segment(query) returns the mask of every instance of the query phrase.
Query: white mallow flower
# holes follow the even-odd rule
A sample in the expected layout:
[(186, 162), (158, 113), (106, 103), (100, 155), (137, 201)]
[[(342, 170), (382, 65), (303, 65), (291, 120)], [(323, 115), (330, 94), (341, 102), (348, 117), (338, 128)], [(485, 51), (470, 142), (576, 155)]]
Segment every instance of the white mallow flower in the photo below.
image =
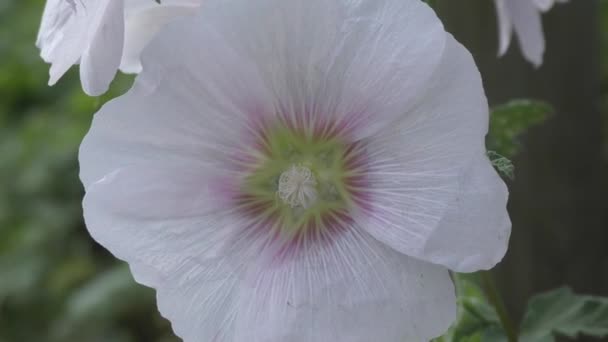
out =
[(81, 176), (85, 188), (84, 215), (90, 234), (117, 257), (130, 263), (136, 281), (156, 289), (160, 312), (172, 322), (175, 332), (187, 342), (283, 342), (426, 341), (444, 332), (456, 317), (455, 294), (448, 270), (467, 272), (491, 268), (504, 256), (510, 231), (510, 221), (506, 210), (507, 190), (485, 155), (484, 139), (488, 126), (488, 107), (480, 76), (471, 55), (445, 31), (433, 11), (420, 0), (206, 0), (197, 15), (167, 25), (143, 52), (143, 68), (132, 90), (107, 104), (97, 114), (80, 150)]
[(499, 55), (504, 55), (508, 49), (512, 36), (512, 32), (515, 31), (524, 58), (538, 68), (542, 64), (545, 47), (545, 42), (542, 25), (541, 15), (552, 8), (557, 3), (564, 3), (569, 0), (494, 0), (497, 14), (499, 35)]
[(163, 0), (160, 4), (153, 0), (47, 0), (36, 44), (41, 51), (41, 56), (46, 62), (51, 63), (49, 85), (54, 85), (73, 64), (80, 64), (80, 77), (84, 91), (90, 95), (96, 96), (106, 92), (119, 67), (126, 72), (138, 72), (141, 68), (139, 57), (141, 50), (158, 31), (163, 26), (176, 17), (193, 13), (198, 7), (201, 0)]

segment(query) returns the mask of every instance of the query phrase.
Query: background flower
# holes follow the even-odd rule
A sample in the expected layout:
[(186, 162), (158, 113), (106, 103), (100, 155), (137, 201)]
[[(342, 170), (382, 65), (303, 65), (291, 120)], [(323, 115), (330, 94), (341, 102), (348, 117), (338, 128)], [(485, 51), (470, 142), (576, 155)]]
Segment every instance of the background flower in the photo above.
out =
[(541, 19), (541, 14), (551, 9), (555, 3), (564, 3), (568, 0), (495, 0), (499, 32), (499, 55), (505, 54), (510, 44), (513, 30), (516, 33), (520, 46), (524, 58), (537, 67), (542, 64), (545, 47), (545, 43)]
[(87, 193), (84, 202), (85, 218), (91, 235), (118, 257), (129, 262), (136, 280), (157, 290), (160, 312), (172, 321), (175, 332), (187, 341), (425, 341), (444, 332), (455, 317), (455, 297), (448, 270), (471, 271), (493, 267), (505, 253), (510, 227), (506, 210), (507, 190), (485, 155), (484, 137), (488, 127), (488, 109), (479, 74), (469, 53), (446, 32), (432, 10), (418, 0), (371, 1), (275, 0), (205, 2), (198, 16), (167, 26), (145, 51), (142, 74), (130, 92), (106, 105), (97, 115), (80, 151), (81, 177)]
[(54, 85), (73, 64), (80, 64), (80, 75), (83, 88), (87, 94), (95, 96), (106, 92), (119, 66), (125, 72), (136, 72), (140, 70), (139, 59), (140, 51), (160, 28), (175, 17), (189, 13), (198, 6), (200, 0), (165, 0), (160, 4), (153, 0), (47, 0), (36, 44), (40, 48), (42, 59), (51, 64), (49, 85)]

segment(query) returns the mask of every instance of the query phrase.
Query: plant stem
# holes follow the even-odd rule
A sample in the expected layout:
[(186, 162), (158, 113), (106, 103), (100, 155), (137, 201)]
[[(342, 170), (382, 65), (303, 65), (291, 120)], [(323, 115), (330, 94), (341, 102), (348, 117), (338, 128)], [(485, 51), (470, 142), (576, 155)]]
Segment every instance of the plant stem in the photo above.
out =
[(517, 336), (518, 334), (516, 329), (509, 315), (490, 271), (480, 271), (484, 290), (489, 301), (495, 309), (498, 315), (509, 342), (517, 342), (518, 340)]

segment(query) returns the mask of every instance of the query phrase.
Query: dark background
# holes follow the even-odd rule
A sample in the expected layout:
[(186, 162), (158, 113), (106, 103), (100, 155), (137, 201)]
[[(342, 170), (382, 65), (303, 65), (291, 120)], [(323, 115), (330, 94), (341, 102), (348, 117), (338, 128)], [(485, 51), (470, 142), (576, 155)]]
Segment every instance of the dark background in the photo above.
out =
[(516, 316), (521, 316), (527, 300), (532, 294), (566, 284), (570, 285), (578, 292), (608, 295), (608, 184), (607, 97), (608, 86), (606, 49), (608, 17), (606, 13), (607, 3), (589, 0), (574, 0), (565, 5), (558, 5), (544, 17), (547, 47), (543, 66), (537, 70), (521, 58), (517, 44), (513, 44), (506, 57), (497, 60), (496, 24), (493, 17), (494, 9), (491, 1), (477, 0), (439, 1), (439, 12), (448, 30), (473, 52), (484, 79), (484, 83), (491, 105), (497, 105), (514, 98), (540, 99), (551, 104), (555, 111), (545, 123), (532, 129), (521, 139), (525, 147), (514, 161), (516, 166), (516, 180), (509, 185), (511, 192), (509, 207), (513, 223), (513, 231), (507, 256), (495, 271), (509, 310)]

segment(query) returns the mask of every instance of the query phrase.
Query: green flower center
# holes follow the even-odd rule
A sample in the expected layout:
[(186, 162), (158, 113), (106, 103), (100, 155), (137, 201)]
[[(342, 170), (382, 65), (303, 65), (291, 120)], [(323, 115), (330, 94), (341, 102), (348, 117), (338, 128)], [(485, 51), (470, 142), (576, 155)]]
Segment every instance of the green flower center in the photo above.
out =
[(346, 161), (347, 145), (337, 138), (325, 138), (313, 137), (298, 133), (284, 127), (279, 127), (267, 130), (262, 143), (262, 148), (257, 154), (255, 166), (243, 183), (243, 192), (249, 200), (255, 202), (260, 214), (279, 218), (281, 231), (287, 230), (294, 233), (309, 225), (322, 226), (325, 218), (333, 213), (344, 212), (352, 205), (352, 195), (348, 190), (346, 181), (350, 174)]

